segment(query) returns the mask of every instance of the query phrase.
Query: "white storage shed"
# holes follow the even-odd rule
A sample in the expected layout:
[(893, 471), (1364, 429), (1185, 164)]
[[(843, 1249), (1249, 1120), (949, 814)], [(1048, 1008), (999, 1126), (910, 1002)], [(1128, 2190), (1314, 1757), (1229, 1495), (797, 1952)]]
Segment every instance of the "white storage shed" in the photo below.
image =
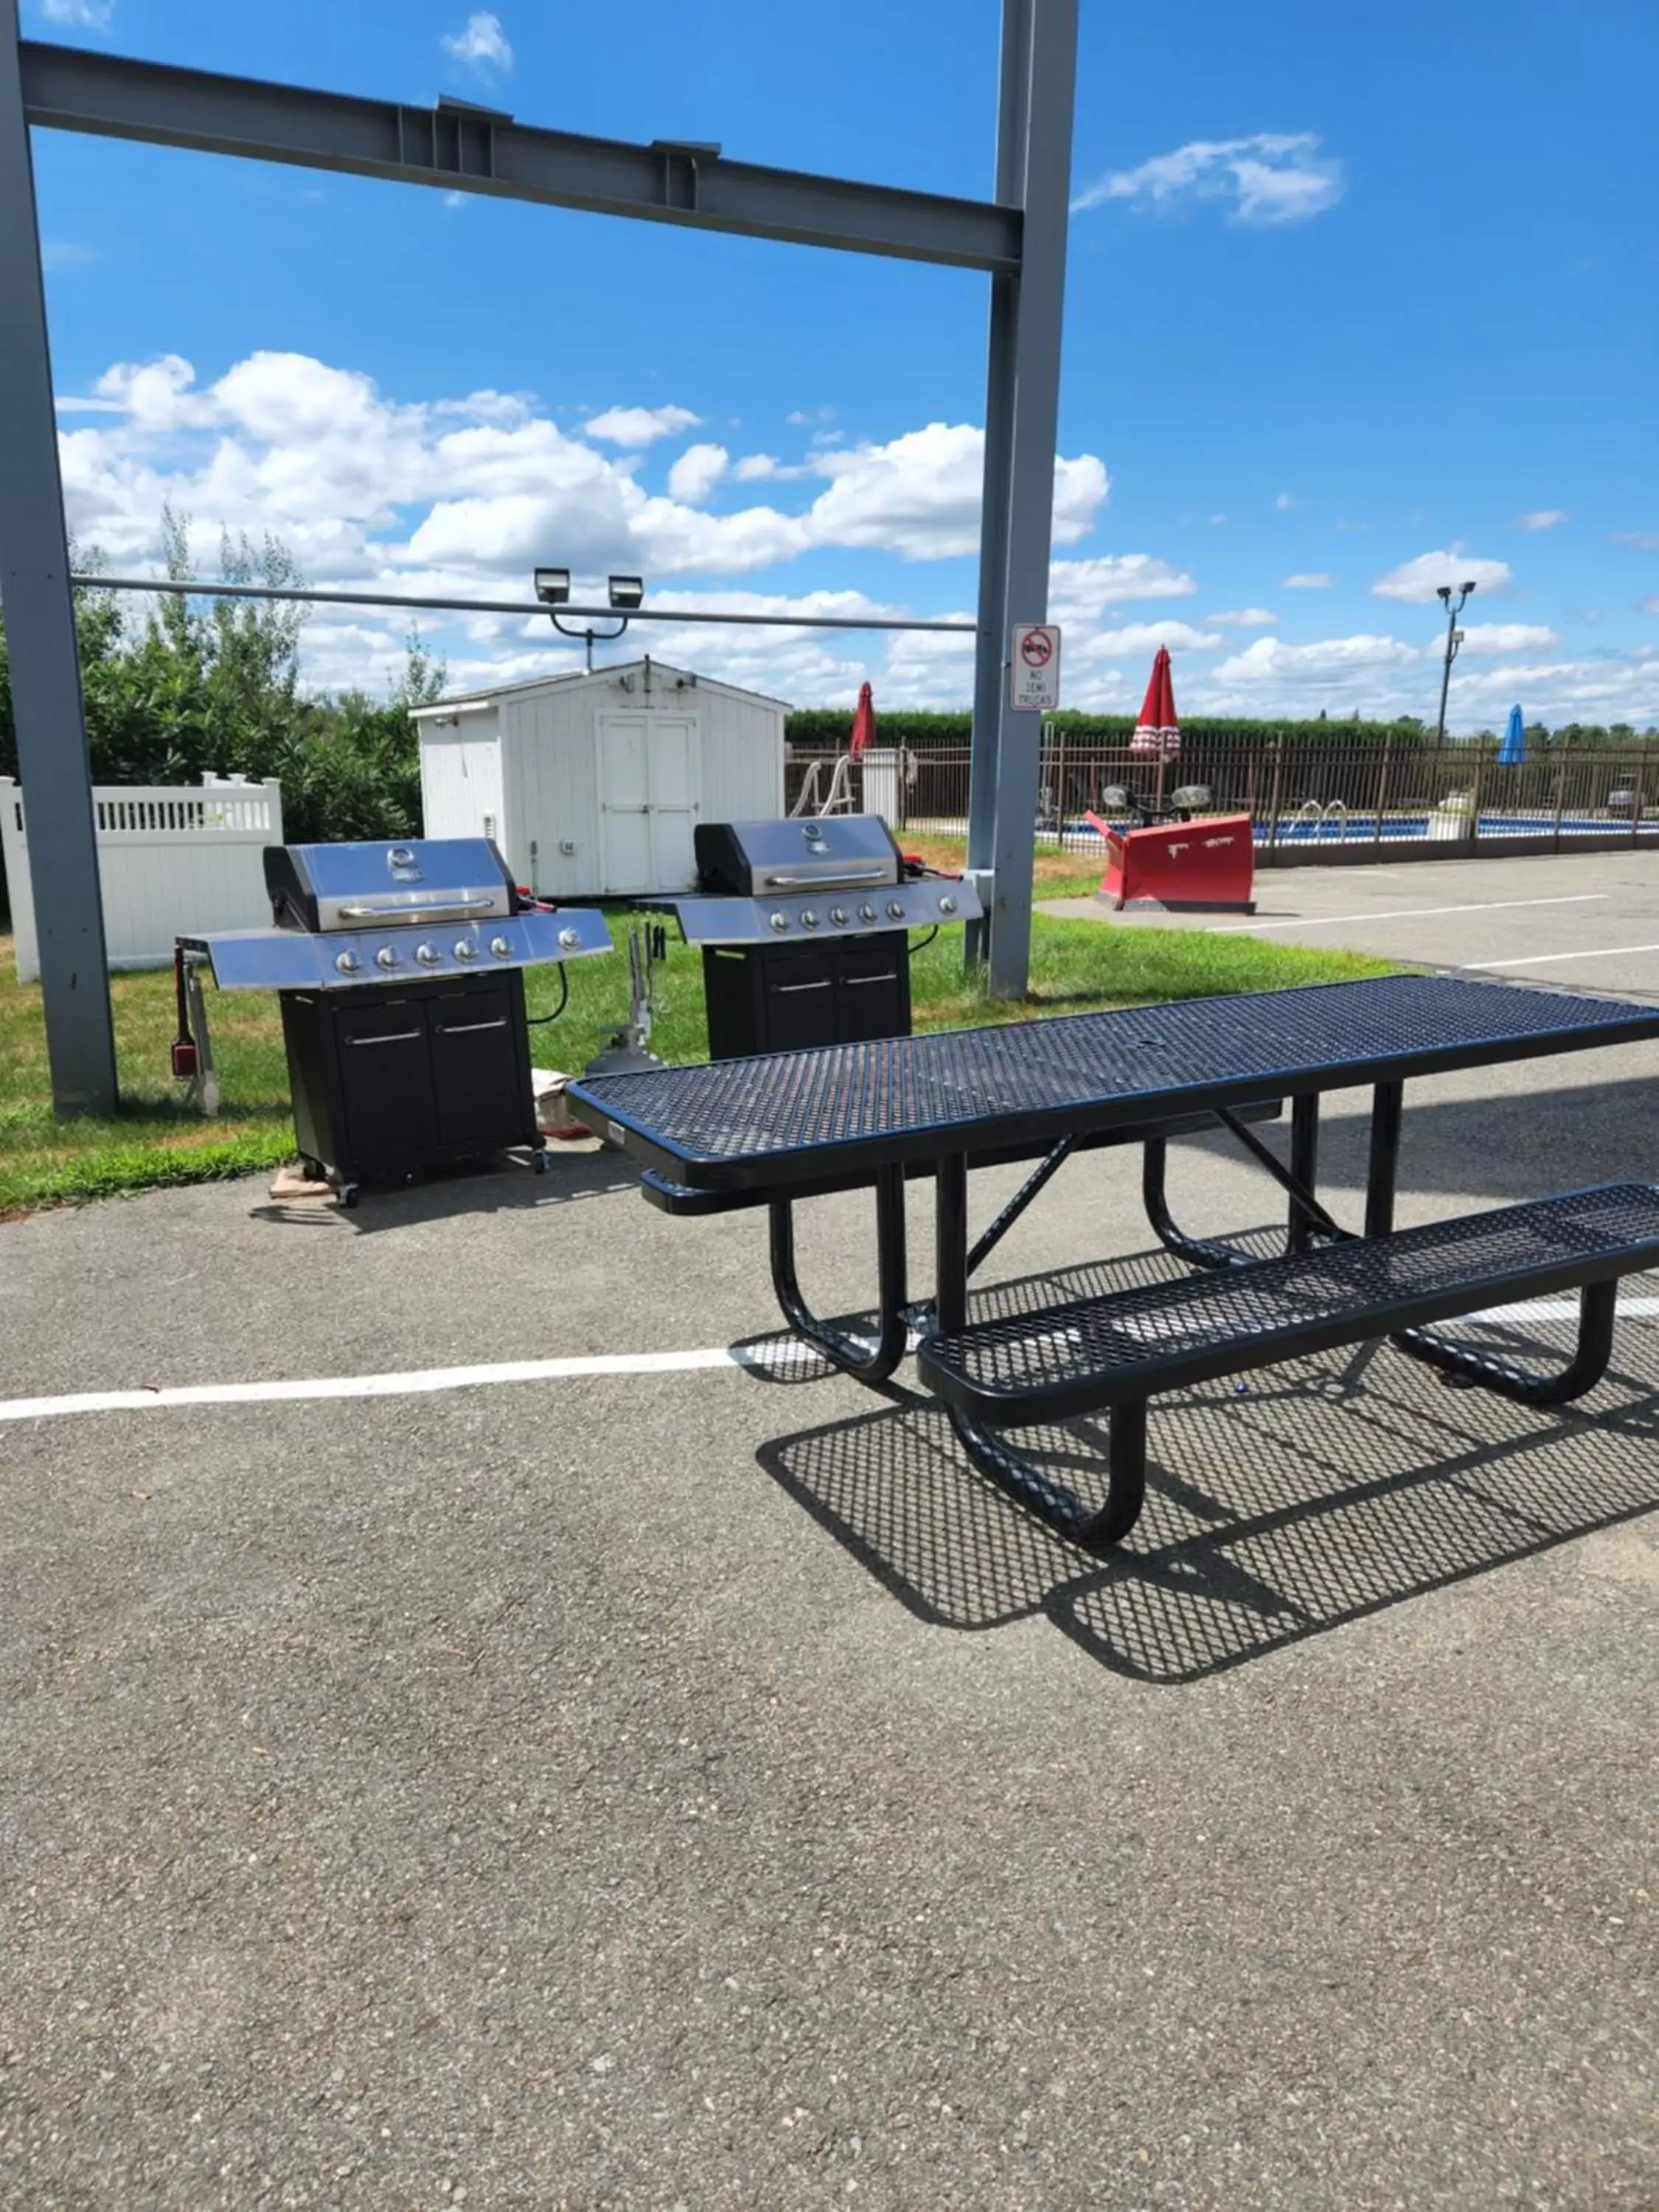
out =
[(441, 700), (412, 711), (419, 736), (424, 833), (430, 837), (486, 835), (496, 840), (517, 879), (544, 896), (563, 898), (678, 892), (695, 886), (692, 830), (697, 822), (781, 817), (784, 811), (785, 704), (647, 658), (623, 665), (544, 678)]

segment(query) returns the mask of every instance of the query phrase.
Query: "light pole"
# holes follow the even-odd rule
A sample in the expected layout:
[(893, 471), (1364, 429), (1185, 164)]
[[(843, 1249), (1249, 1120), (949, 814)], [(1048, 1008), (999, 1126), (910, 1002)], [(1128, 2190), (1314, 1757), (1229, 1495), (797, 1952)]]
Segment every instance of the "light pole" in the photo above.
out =
[(1452, 600), (1453, 587), (1448, 585), (1437, 587), (1437, 595), (1448, 607), (1448, 630), (1444, 653), (1437, 736), (1437, 750), (1443, 749), (1449, 679), (1453, 662), (1463, 641), (1463, 632), (1456, 628), (1457, 618), (1468, 598), (1478, 588), (1475, 580), (1468, 580), (1458, 586), (1455, 605)]
[(612, 574), (608, 579), (608, 603), (621, 618), (615, 629), (600, 634), (589, 626), (580, 629), (567, 629), (555, 610), (570, 600), (571, 574), (568, 568), (537, 568), (532, 574), (536, 598), (548, 608), (550, 619), (560, 635), (585, 641), (586, 670), (592, 673), (594, 641), (612, 641), (627, 631), (629, 615), (641, 606), (644, 589), (641, 577)]

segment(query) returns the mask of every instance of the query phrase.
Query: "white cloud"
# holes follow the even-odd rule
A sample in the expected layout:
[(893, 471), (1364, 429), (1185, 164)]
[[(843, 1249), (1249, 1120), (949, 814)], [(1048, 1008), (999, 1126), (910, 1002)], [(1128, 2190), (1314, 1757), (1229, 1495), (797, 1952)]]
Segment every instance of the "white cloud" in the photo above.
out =
[(1261, 628), (1272, 626), (1278, 620), (1274, 614), (1265, 609), (1249, 607), (1212, 614), (1208, 619), (1218, 624), (1242, 628)]
[(99, 258), (97, 249), (82, 242), (61, 239), (42, 239), (40, 250), (43, 270), (47, 273), (94, 264)]
[(785, 418), (791, 426), (805, 427), (829, 422), (833, 418), (836, 411), (834, 407), (827, 405), (811, 410), (793, 410)]
[(738, 481), (747, 482), (768, 478), (779, 474), (779, 463), (775, 456), (762, 452), (741, 457), (735, 465), (733, 473)]
[(1393, 638), (1364, 634), (1296, 646), (1269, 636), (1257, 639), (1241, 653), (1219, 664), (1212, 673), (1218, 683), (1321, 687), (1361, 672), (1373, 672), (1401, 668), (1419, 659), (1417, 648)]
[(682, 406), (669, 404), (653, 409), (635, 406), (611, 408), (588, 419), (581, 427), (585, 435), (629, 448), (642, 448), (659, 439), (697, 426), (702, 418)]
[(1650, 551), (1659, 550), (1659, 532), (1646, 532), (1632, 531), (1621, 531), (1612, 533), (1613, 541), (1635, 550)]
[(112, 27), (114, 12), (114, 0), (40, 0), (41, 13), (49, 22), (105, 31)]
[(461, 31), (442, 36), (440, 42), (443, 49), (460, 63), (483, 74), (507, 74), (514, 67), (514, 53), (498, 15), (488, 10), (471, 13)]
[(714, 442), (693, 443), (677, 459), (668, 474), (668, 489), (672, 498), (696, 505), (702, 502), (726, 473), (729, 459), (726, 448)]
[(458, 211), (466, 205), (466, 194), (458, 191), (447, 191), (441, 196), (441, 204), (447, 211)]
[(1659, 594), (1644, 599), (1641, 603), (1640, 611), (1645, 614), (1659, 615)]
[[(1489, 654), (1545, 648), (1560, 643), (1559, 635), (1547, 626), (1518, 623), (1472, 624), (1462, 628), (1462, 653)], [(1443, 653), (1443, 633), (1425, 648), (1431, 653)]]
[(1441, 584), (1450, 585), (1455, 590), (1466, 581), (1472, 581), (1482, 591), (1499, 589), (1509, 582), (1511, 572), (1507, 562), (1472, 557), (1455, 550), (1428, 552), (1401, 564), (1377, 580), (1371, 588), (1376, 595), (1411, 602), (1432, 602)]
[(1343, 195), (1345, 179), (1340, 161), (1320, 155), (1318, 135), (1261, 133), (1220, 142), (1195, 141), (1127, 171), (1110, 173), (1085, 189), (1072, 204), (1075, 213), (1120, 199), (1144, 207), (1165, 209), (1198, 200), (1218, 199), (1231, 202), (1231, 220), (1244, 224), (1278, 225), (1307, 219), (1334, 205)]
[[(889, 441), (823, 453), (812, 457), (811, 471), (831, 480), (810, 512), (816, 542), (884, 548), (910, 560), (942, 558), (977, 550), (983, 468), (983, 433), (971, 425), (934, 422)], [(1097, 456), (1056, 459), (1053, 524), (1054, 540), (1060, 544), (1073, 542), (1091, 528), (1109, 488), (1105, 467)]]
[(1293, 495), (1287, 491), (1281, 491), (1275, 496), (1274, 507), (1280, 512), (1290, 510), (1300, 503)]
[(1219, 633), (1204, 631), (1181, 621), (1168, 620), (1130, 624), (1096, 633), (1078, 648), (1082, 658), (1091, 660), (1154, 653), (1161, 645), (1175, 651), (1199, 652), (1214, 649), (1224, 641)]
[(1293, 573), (1280, 580), (1284, 588), (1298, 589), (1311, 589), (1333, 586), (1336, 581), (1335, 575), (1327, 572)]
[(1534, 532), (1547, 531), (1570, 520), (1569, 513), (1562, 510), (1534, 510), (1518, 515), (1515, 520), (1514, 527), (1523, 532)]
[(1109, 608), (1135, 601), (1189, 596), (1199, 588), (1194, 579), (1154, 556), (1135, 553), (1052, 562), (1050, 570), (1049, 599), (1051, 617), (1059, 622), (1079, 623), (1097, 619)]

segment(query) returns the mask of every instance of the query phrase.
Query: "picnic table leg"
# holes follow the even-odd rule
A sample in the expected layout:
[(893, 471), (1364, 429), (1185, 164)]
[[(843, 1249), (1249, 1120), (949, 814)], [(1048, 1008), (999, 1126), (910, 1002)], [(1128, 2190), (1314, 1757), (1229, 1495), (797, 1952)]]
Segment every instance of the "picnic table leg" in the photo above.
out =
[[(1109, 1417), (1106, 1502), (1101, 1508), (1090, 1508), (1066, 1486), (1049, 1480), (1004, 1437), (955, 1408), (948, 1409), (952, 1425), (973, 1463), (1058, 1533), (1089, 1550), (1104, 1550), (1128, 1533), (1141, 1510), (1145, 1487), (1146, 1408), (1143, 1403), (1114, 1409)], [(936, 1167), (936, 1316), (939, 1334), (952, 1334), (966, 1326), (969, 1260), (967, 1240), (967, 1170), (965, 1155), (941, 1157)]]
[[(1316, 1198), (1320, 1100), (1318, 1093), (1308, 1093), (1293, 1098), (1290, 1169), (1292, 1178), (1303, 1189)], [(1287, 1250), (1291, 1253), (1305, 1251), (1310, 1246), (1316, 1226), (1316, 1218), (1293, 1194), (1290, 1204), (1287, 1228)]]
[(1613, 1347), (1618, 1286), (1615, 1280), (1587, 1285), (1581, 1293), (1579, 1323), (1574, 1355), (1555, 1376), (1530, 1373), (1495, 1355), (1468, 1346), (1451, 1344), (1427, 1329), (1396, 1333), (1390, 1340), (1396, 1348), (1453, 1377), (1530, 1407), (1564, 1405), (1586, 1394), (1605, 1374)]
[(1396, 1081), (1376, 1084), (1373, 1091), (1364, 1230), (1366, 1237), (1386, 1236), (1393, 1230), (1403, 1112), (1404, 1083)]
[(886, 1380), (902, 1361), (908, 1348), (906, 1237), (902, 1167), (883, 1167), (875, 1177), (878, 1285), (878, 1334), (872, 1346), (823, 1322), (809, 1310), (799, 1289), (795, 1261), (793, 1201), (777, 1197), (769, 1201), (770, 1258), (773, 1285), (781, 1307), (792, 1329), (833, 1364), (861, 1382), (874, 1384)]
[[(1316, 1232), (1336, 1237), (1344, 1234), (1319, 1205), (1316, 1187), (1320, 1099), (1316, 1093), (1294, 1098), (1289, 1173), (1234, 1115), (1222, 1113), (1224, 1126), (1290, 1191), (1285, 1250), (1292, 1253), (1308, 1249)], [(1254, 1255), (1226, 1243), (1190, 1237), (1178, 1227), (1169, 1211), (1165, 1192), (1167, 1147), (1163, 1139), (1148, 1139), (1145, 1146), (1143, 1161), (1143, 1202), (1151, 1226), (1166, 1249), (1194, 1266), (1213, 1269), (1247, 1267), (1257, 1263)]]
[(1191, 1237), (1181, 1229), (1170, 1212), (1166, 1193), (1168, 1140), (1149, 1138), (1143, 1146), (1142, 1203), (1151, 1226), (1163, 1247), (1194, 1267), (1217, 1270), (1251, 1265), (1250, 1255), (1220, 1243)]

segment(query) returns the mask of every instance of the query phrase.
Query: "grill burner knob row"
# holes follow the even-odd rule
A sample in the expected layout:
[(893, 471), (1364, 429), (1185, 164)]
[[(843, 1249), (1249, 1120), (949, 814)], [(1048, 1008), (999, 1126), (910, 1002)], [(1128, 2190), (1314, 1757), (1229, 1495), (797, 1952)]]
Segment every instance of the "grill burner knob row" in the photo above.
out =
[(506, 957), (509, 956), (513, 949), (506, 937), (497, 936), (490, 940), (490, 951), (498, 957)]
[(580, 945), (580, 933), (574, 928), (566, 927), (559, 932), (558, 940), (560, 946), (566, 950), (574, 950)]
[(453, 948), (454, 955), (458, 961), (469, 962), (476, 958), (477, 947), (471, 939), (457, 940)]
[(769, 926), (774, 931), (780, 932), (785, 931), (787, 927), (787, 918), (781, 911), (771, 913), (769, 919)]
[(803, 926), (809, 929), (816, 929), (819, 925), (819, 918), (815, 910), (808, 909), (803, 911), (800, 917)]
[(422, 944), (417, 948), (416, 956), (418, 963), (427, 966), (437, 964), (441, 957), (439, 952), (429, 944)]
[(357, 972), (361, 966), (359, 957), (350, 950), (343, 950), (337, 956), (335, 964), (340, 973), (349, 975)]
[(905, 908), (902, 902), (895, 900), (888, 902), (887, 912), (890, 917), (896, 921), (904, 919)]
[(866, 902), (860, 905), (858, 910), (860, 918), (867, 922), (873, 922), (878, 919), (876, 908), (872, 904)]
[(395, 950), (388, 945), (378, 949), (375, 957), (377, 964), (384, 969), (390, 969), (395, 967), (398, 962), (398, 955)]
[(941, 912), (948, 915), (954, 914), (956, 910), (956, 902), (952, 897), (946, 896), (940, 898), (939, 904)]
[(848, 921), (848, 915), (845, 910), (839, 908), (835, 908), (830, 910), (830, 918), (832, 924), (838, 927), (844, 926)]

